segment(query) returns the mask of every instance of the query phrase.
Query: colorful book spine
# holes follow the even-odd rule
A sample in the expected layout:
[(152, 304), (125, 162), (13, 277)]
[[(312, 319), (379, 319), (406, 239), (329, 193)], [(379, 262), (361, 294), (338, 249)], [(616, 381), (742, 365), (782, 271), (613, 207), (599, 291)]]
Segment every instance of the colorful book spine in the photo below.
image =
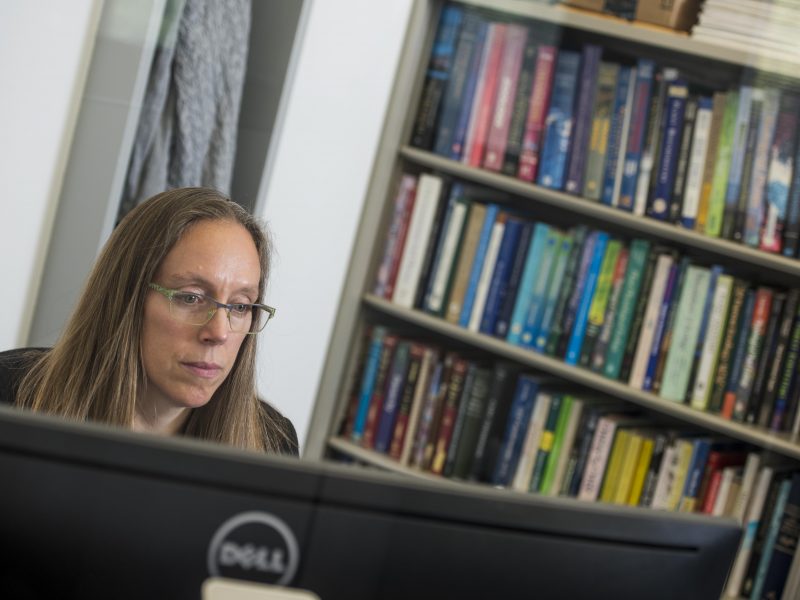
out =
[(647, 390), (657, 391), (657, 368), (662, 354), (664, 342), (670, 334), (669, 328), (671, 315), (674, 314), (674, 310), (686, 270), (688, 266), (688, 258), (684, 257), (671, 267), (656, 318), (649, 356), (647, 362), (642, 389)]
[(705, 232), (713, 189), (722, 126), (725, 116), (729, 92), (715, 92), (712, 96), (712, 113), (709, 131), (708, 147), (706, 153), (705, 163), (703, 168), (701, 188), (694, 229), (699, 232)]
[(678, 509), (681, 512), (694, 512), (697, 502), (703, 475), (708, 461), (708, 457), (711, 450), (712, 443), (710, 439), (705, 437), (701, 437), (693, 440), (693, 449), (685, 483), (679, 500)]
[(764, 571), (762, 584), (759, 597), (770, 598), (791, 598), (792, 596), (781, 595), (786, 589), (787, 579), (792, 568), (793, 558), (797, 553), (799, 529), (797, 524), (800, 519), (800, 472), (792, 475), (791, 480), (787, 480), (789, 490), (781, 514), (775, 513), (778, 517), (778, 526), (770, 559)]
[(505, 339), (509, 332), (510, 323), (520, 287), (528, 253), (536, 224), (527, 220), (522, 223), (516, 251), (514, 255), (508, 279), (508, 284), (502, 292), (502, 304), (498, 314), (493, 335)]
[(749, 192), (746, 196), (747, 203), (743, 235), (743, 242), (752, 247), (758, 247), (762, 229), (770, 152), (774, 137), (780, 103), (780, 92), (773, 89), (764, 91), (764, 100), (758, 135), (752, 161)]
[[(582, 409), (582, 403), (568, 394), (563, 394), (560, 399), (560, 407), (553, 436), (552, 443), (538, 490), (543, 495), (555, 495), (560, 486), (560, 479), (557, 480), (559, 470), (563, 471), (566, 466), (566, 459), (572, 446), (577, 426), (577, 419)], [(577, 417), (573, 415), (577, 405)]]
[(769, 319), (771, 305), (774, 299), (774, 290), (762, 286), (757, 289), (752, 321), (750, 327), (744, 360), (742, 364), (741, 372), (735, 395), (735, 401), (733, 409), (732, 418), (738, 421), (744, 421), (748, 412), (755, 375), (756, 367), (764, 345), (765, 335)]
[(471, 331), (478, 332), (488, 297), (493, 273), (495, 269), (509, 214), (504, 211), (500, 211), (493, 225), (482, 267), (479, 276), (472, 309), (467, 328)]
[(400, 180), (395, 198), (393, 212), (382, 259), (378, 269), (374, 290), (374, 294), (383, 298), (389, 299), (393, 296), (394, 285), (407, 233), (417, 188), (417, 177), (410, 174), (403, 174)]
[(374, 328), (367, 351), (367, 355), (361, 381), (356, 413), (351, 435), (354, 442), (358, 443), (362, 439), (370, 404), (378, 372), (381, 354), (383, 348), (384, 338), (387, 334), (386, 328), (378, 326)]
[(665, 126), (660, 154), (660, 161), (657, 167), (656, 174), (655, 193), (650, 206), (649, 215), (654, 218), (665, 220), (669, 218), (676, 172), (685, 112), (688, 98), (688, 86), (685, 82), (675, 81), (668, 86), (665, 110)]
[(618, 239), (610, 239), (607, 243), (597, 277), (594, 291), (588, 309), (585, 321), (583, 340), (580, 344), (580, 349), (577, 364), (588, 368), (595, 343), (602, 327), (606, 314), (615, 272), (622, 248), (622, 242)]
[(546, 468), (553, 454), (558, 425), (560, 421), (566, 422), (566, 414), (562, 420), (562, 414), (565, 396), (562, 394), (553, 394), (545, 423), (536, 453), (535, 459), (530, 480), (528, 487), (528, 491), (538, 493), (543, 491), (544, 477)]
[(705, 225), (703, 231), (706, 235), (717, 237), (721, 235), (729, 176), (732, 160), (734, 136), (737, 120), (738, 110), (740, 103), (740, 96), (738, 92), (729, 92), (726, 97), (725, 104), (725, 109), (719, 135), (716, 158), (714, 165), (712, 185), (708, 202), (708, 210)]
[(697, 109), (690, 154), (687, 169), (687, 173), (680, 218), (680, 225), (688, 229), (694, 228), (698, 212), (703, 180), (704, 168), (709, 145), (713, 106), (711, 97), (700, 97), (697, 102)]
[(479, 281), (485, 262), (495, 222), (499, 212), (499, 206), (495, 204), (490, 204), (486, 206), (486, 211), (468, 277), (458, 324), (463, 327), (468, 327), (473, 310), (478, 289)]
[[(603, 232), (596, 230), (588, 234), (585, 242), (581, 251), (581, 256), (574, 282), (561, 322), (562, 332), (556, 351), (557, 356), (564, 357), (573, 338), (573, 333), (587, 288), (587, 283), (591, 285), (591, 293), (593, 293), (596, 282), (596, 276), (590, 281), (590, 272), (596, 259), (595, 249), (598, 244), (598, 239), (602, 234), (604, 238), (603, 246), (607, 242), (608, 236)], [(584, 335), (581, 330), (580, 335), (581, 342)], [(601, 255), (598, 260), (603, 260)], [(583, 325), (579, 328), (584, 329)]]
[(776, 399), (780, 384), (782, 371), (790, 350), (790, 342), (800, 300), (800, 288), (793, 288), (788, 292), (780, 319), (775, 346), (769, 353), (765, 353), (768, 360), (768, 372), (764, 386), (757, 422), (760, 427), (769, 427), (775, 409)]
[(452, 281), (452, 273), (464, 227), (469, 212), (470, 202), (463, 197), (463, 189), (461, 183), (456, 183), (452, 188), (442, 228), (442, 233), (439, 238), (432, 265), (431, 272), (423, 302), (423, 307), (426, 311), (439, 316), (444, 308), (449, 285)]
[(457, 402), (457, 407), (452, 426), (452, 430), (447, 446), (444, 463), (440, 473), (444, 478), (450, 478), (453, 476), (457, 455), (466, 451), (466, 448), (462, 447), (462, 437), (466, 420), (467, 408), (470, 397), (472, 393), (478, 367), (477, 363), (469, 361)]
[(607, 357), (612, 334), (617, 321), (618, 310), (621, 299), (630, 257), (630, 249), (622, 246), (612, 276), (607, 304), (600, 328), (595, 340), (587, 365), (595, 372), (602, 372)]
[(553, 46), (542, 45), (538, 48), (535, 70), (530, 97), (530, 105), (525, 126), (517, 176), (520, 180), (531, 182), (535, 181), (538, 174), (540, 158), (545, 127), (545, 121), (548, 111), (558, 50)]
[(551, 275), (543, 305), (541, 318), (533, 344), (533, 349), (541, 353), (545, 352), (546, 346), (549, 338), (560, 293), (563, 288), (567, 287), (564, 283), (569, 262), (572, 255), (576, 237), (574, 229), (561, 234), (559, 245), (553, 265)]
[(388, 451), (391, 438), (402, 397), (407, 376), (410, 360), (411, 343), (405, 340), (399, 342), (395, 351), (387, 383), (385, 395), (375, 436), (373, 447), (376, 451), (384, 453)]
[(750, 598), (763, 598), (762, 594), (766, 575), (773, 555), (786, 505), (792, 488), (792, 479), (786, 479), (780, 482), (773, 508), (769, 516), (769, 522), (766, 533), (766, 536), (756, 570), (751, 591)]
[(731, 358), (735, 350), (738, 327), (747, 294), (748, 284), (743, 280), (734, 278), (730, 303), (725, 322), (725, 327), (720, 344), (717, 366), (714, 372), (710, 394), (706, 409), (716, 413), (721, 410), (728, 377)]
[(800, 353), (800, 304), (796, 309), (786, 353), (785, 362), (781, 369), (781, 374), (777, 384), (777, 389), (769, 423), (770, 429), (777, 431), (784, 430), (787, 419), (789, 395), (795, 383), (796, 367)]
[(506, 220), (504, 229), (490, 281), (489, 288), (479, 327), (480, 332), (490, 335), (494, 334), (498, 316), (504, 302), (504, 298), (509, 282), (515, 257), (517, 253), (523, 222), (519, 219), (509, 216)]
[(533, 236), (528, 248), (524, 267), (514, 306), (506, 339), (509, 343), (517, 345), (521, 344), (521, 338), (531, 299), (533, 284), (536, 279), (540, 265), (540, 259), (549, 236), (550, 226), (544, 223), (536, 223), (534, 227)]
[(544, 141), (541, 154), (541, 163), (537, 180), (537, 184), (554, 189), (562, 189), (566, 174), (574, 116), (574, 98), (578, 82), (580, 59), (580, 53), (562, 50), (558, 54), (556, 69), (554, 75), (550, 100), (545, 124)]
[(471, 205), (463, 236), (453, 274), (452, 281), (446, 302), (445, 318), (449, 323), (458, 324), (463, 307), (463, 303), (472, 269), (487, 211), (487, 205), (474, 201)]
[(691, 97), (687, 99), (680, 137), (680, 144), (678, 154), (668, 220), (673, 223), (679, 223), (686, 184), (686, 180), (695, 124), (696, 120), (698, 103), (697, 97)]
[(795, 150), (794, 167), (792, 174), (792, 182), (790, 188), (786, 210), (786, 221), (783, 230), (783, 244), (782, 255), (792, 258), (797, 255), (800, 239), (800, 143), (798, 143)]
[(621, 178), (621, 170), (624, 160), (625, 146), (629, 126), (634, 87), (632, 83), (636, 74), (635, 68), (624, 66), (619, 66), (607, 145), (607, 157), (605, 163), (600, 201), (604, 204), (614, 206), (618, 200), (619, 186)]
[(501, 172), (506, 175), (513, 177), (517, 175), (530, 102), (531, 90), (536, 66), (538, 39), (532, 35), (528, 35), (524, 49), (520, 68), (509, 126)]
[(423, 89), (422, 97), (412, 132), (412, 144), (417, 147), (429, 150), (432, 146), (441, 102), (450, 72), (455, 54), (455, 48), (464, 14), (464, 9), (458, 4), (448, 4), (443, 10), (440, 17)]
[(390, 457), (399, 461), (402, 454), (408, 428), (411, 417), (412, 404), (416, 395), (416, 390), (422, 366), (422, 362), (425, 355), (425, 346), (419, 343), (411, 343), (409, 351), (409, 362), (394, 424), (389, 435), (389, 440), (387, 452)]
[(456, 357), (453, 362), (442, 404), (439, 426), (436, 431), (432, 456), (429, 471), (440, 476), (443, 472), (459, 409), (459, 403), (461, 399), (469, 364), (467, 360), (461, 357)]
[(537, 336), (540, 326), (545, 303), (548, 291), (551, 286), (553, 266), (557, 260), (563, 234), (555, 228), (551, 227), (548, 232), (542, 252), (539, 257), (539, 264), (535, 280), (531, 288), (529, 304), (520, 339), (520, 344), (524, 347), (532, 347)]
[(724, 418), (731, 419), (733, 415), (737, 391), (741, 375), (741, 371), (747, 352), (750, 329), (754, 312), (756, 293), (755, 289), (748, 289), (745, 297), (745, 301), (736, 327), (735, 348), (730, 356), (730, 362), (720, 413)]
[(514, 474), (510, 487), (517, 491), (528, 491), (531, 483), (538, 452), (554, 396), (550, 391), (540, 389), (536, 396), (529, 420), (525, 429), (525, 433)]
[[(422, 411), (430, 388), (431, 377), (437, 365), (439, 354), (437, 350), (426, 346), (424, 349), (418, 377), (407, 420), (404, 437), (400, 442), (401, 449), (396, 457), (402, 465), (409, 466), (415, 446), (415, 441), (421, 420)], [(395, 450), (392, 446), (390, 453)]]
[(591, 134), (592, 120), (599, 75), (600, 61), (602, 54), (602, 47), (592, 44), (584, 44), (581, 54), (581, 61), (578, 96), (575, 101), (573, 119), (573, 129), (570, 134), (569, 150), (565, 174), (564, 191), (580, 196), (583, 192), (587, 154)]
[[(614, 113), (618, 79), (620, 67), (617, 63), (602, 62), (598, 72), (597, 87), (594, 105), (591, 115), (591, 125), (582, 195), (592, 200), (599, 201), (602, 194), (604, 181), (604, 167), (609, 158), (609, 141)], [(618, 147), (618, 138), (616, 142)]]
[(525, 435), (539, 387), (540, 381), (533, 376), (523, 374), (518, 378), (514, 395), (508, 416), (503, 439), (492, 478), (492, 484), (500, 486), (509, 486), (515, 473)]
[(739, 100), (732, 133), (730, 159), (727, 182), (724, 195), (724, 204), (721, 227), (719, 235), (724, 238), (733, 239), (733, 225), (735, 218), (736, 209), (740, 194), (744, 168), (744, 161), (751, 120), (758, 118), (758, 110), (752, 111), (754, 100), (760, 104), (760, 90), (755, 90), (750, 86), (745, 85), (740, 87), (738, 96)]
[(651, 97), (655, 71), (655, 63), (647, 59), (640, 59), (637, 64), (630, 126), (625, 146), (626, 147), (618, 203), (618, 208), (632, 212), (633, 208), (640, 162), (642, 155)]

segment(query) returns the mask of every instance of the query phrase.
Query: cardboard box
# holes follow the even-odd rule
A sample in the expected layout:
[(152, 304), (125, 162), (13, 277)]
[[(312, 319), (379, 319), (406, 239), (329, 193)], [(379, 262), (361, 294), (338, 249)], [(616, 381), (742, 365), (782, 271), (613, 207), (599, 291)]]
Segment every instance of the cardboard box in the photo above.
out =
[(635, 16), (635, 20), (662, 26), (681, 31), (690, 31), (697, 20), (701, 0), (638, 0)]

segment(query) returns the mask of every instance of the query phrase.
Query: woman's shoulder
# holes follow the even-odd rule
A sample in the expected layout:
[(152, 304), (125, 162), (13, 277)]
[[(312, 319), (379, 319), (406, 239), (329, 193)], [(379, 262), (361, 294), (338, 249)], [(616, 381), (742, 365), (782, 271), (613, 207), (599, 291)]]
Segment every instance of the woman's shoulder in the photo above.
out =
[(280, 454), (295, 456), (299, 456), (299, 445), (296, 431), (291, 421), (269, 403), (262, 400), (260, 403), (264, 414), (268, 422), (274, 423), (280, 429), (279, 450)]
[(17, 386), (36, 359), (40, 357), (48, 349), (44, 348), (19, 348), (0, 352), (0, 404), (13, 404)]

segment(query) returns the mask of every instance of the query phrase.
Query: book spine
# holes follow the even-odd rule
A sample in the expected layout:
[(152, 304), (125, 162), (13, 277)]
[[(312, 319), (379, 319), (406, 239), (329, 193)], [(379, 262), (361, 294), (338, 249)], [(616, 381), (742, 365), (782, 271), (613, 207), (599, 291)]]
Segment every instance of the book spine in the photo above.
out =
[(498, 85), (493, 113), (487, 138), (486, 151), (483, 161), (483, 168), (494, 171), (500, 171), (503, 165), (511, 120), (513, 113), (516, 92), (526, 44), (528, 32), (526, 27), (516, 24), (510, 24), (508, 28), (502, 56), (500, 61)]
[(451, 476), (460, 479), (466, 479), (470, 473), (471, 465), (475, 452), (475, 448), (482, 421), (484, 417), (492, 374), (491, 369), (479, 367), (475, 369), (474, 380), (465, 404), (464, 420), (461, 430), (461, 439), (454, 454)]
[(511, 489), (518, 491), (528, 491), (532, 478), (539, 446), (545, 427), (551, 404), (554, 398), (551, 393), (544, 391), (539, 391), (536, 395), (529, 418), (525, 428), (523, 440), (520, 447), (513, 476), (510, 485)]
[(609, 296), (607, 304), (600, 329), (591, 351), (591, 356), (588, 361), (588, 366), (594, 371), (599, 373), (603, 371), (611, 340), (612, 333), (617, 322), (619, 305), (621, 299), (630, 257), (630, 248), (623, 247), (620, 251), (611, 280)]
[(498, 216), (499, 208), (496, 204), (491, 204), (486, 207), (486, 210), (473, 260), (470, 269), (458, 324), (463, 327), (468, 327), (473, 310), (480, 278), (486, 258), (495, 222)]
[(736, 391), (732, 419), (742, 422), (746, 420), (746, 416), (749, 409), (750, 397), (755, 375), (756, 366), (764, 345), (765, 335), (774, 294), (773, 290), (765, 287), (761, 287), (757, 290), (756, 295), (752, 321), (750, 327), (744, 360), (742, 364), (741, 373)]
[(559, 401), (561, 405), (555, 427), (551, 449), (544, 470), (538, 492), (547, 495), (554, 496), (560, 486), (560, 480), (556, 479), (566, 466), (565, 456), (569, 454), (574, 438), (577, 420), (572, 414), (578, 403), (581, 408), (577, 408), (579, 416), (583, 405), (569, 394), (564, 394)]
[(750, 189), (753, 182), (757, 145), (760, 132), (763, 128), (763, 121), (765, 117), (765, 104), (766, 91), (759, 89), (753, 91), (748, 128), (743, 156), (739, 186), (739, 195), (734, 204), (733, 216), (728, 215), (728, 221), (723, 220), (723, 232), (728, 234), (729, 238), (737, 242), (743, 242), (748, 210)]
[(640, 452), (635, 468), (628, 496), (624, 503), (630, 506), (638, 506), (640, 502), (651, 463), (655, 446), (655, 437), (645, 436), (642, 441)]
[(419, 109), (416, 117), (411, 140), (414, 146), (425, 149), (431, 149), (441, 101), (453, 61), (456, 43), (464, 13), (464, 8), (454, 4), (445, 6), (441, 14), (434, 42)]
[(618, 262), (623, 251), (622, 242), (617, 239), (612, 239), (607, 242), (606, 250), (599, 269), (594, 292), (591, 299), (585, 321), (585, 327), (584, 338), (582, 342), (577, 364), (583, 367), (589, 367), (592, 354), (605, 319)]
[(684, 488), (679, 501), (678, 511), (683, 512), (694, 512), (696, 505), (704, 472), (706, 468), (711, 447), (711, 441), (707, 438), (699, 438), (694, 441), (692, 456)]
[(522, 277), (534, 230), (534, 222), (524, 221), (521, 227), (517, 246), (508, 278), (508, 284), (505, 291), (502, 295), (502, 301), (495, 324), (494, 335), (504, 339), (508, 334), (514, 308), (522, 281)]
[(487, 212), (487, 205), (473, 201), (470, 207), (469, 214), (454, 270), (452, 280), (446, 302), (447, 307), (444, 316), (447, 321), (458, 325), (463, 307), (463, 303), (480, 237)]
[(630, 124), (627, 140), (618, 202), (618, 207), (624, 210), (632, 211), (638, 176), (640, 159), (642, 154), (654, 75), (655, 65), (652, 60), (640, 59), (637, 64)]
[(415, 388), (405, 432), (405, 436), (401, 443), (401, 450), (397, 458), (402, 465), (410, 466), (412, 454), (416, 447), (415, 442), (423, 409), (423, 405), (426, 400), (430, 386), (431, 376), (438, 360), (438, 352), (430, 347), (425, 347), (420, 367), (417, 383)]
[(775, 90), (766, 90), (756, 145), (753, 157), (749, 193), (746, 197), (747, 204), (743, 237), (744, 243), (752, 247), (758, 247), (762, 226), (769, 161), (770, 150), (775, 133), (780, 101), (779, 92)]
[(574, 97), (578, 82), (580, 59), (580, 53), (561, 50), (558, 55), (547, 116), (544, 124), (545, 130), (537, 183), (545, 187), (559, 190), (563, 188), (569, 154), (571, 137), (574, 120)]
[[(595, 249), (598, 243), (598, 239), (602, 234), (604, 238), (603, 247), (607, 241), (607, 234), (596, 230), (588, 234), (582, 249), (580, 261), (577, 269), (574, 283), (562, 319), (561, 335), (556, 350), (556, 355), (560, 357), (565, 356), (573, 336), (573, 332), (587, 285), (590, 280), (589, 274), (595, 258)], [(594, 286), (596, 278), (590, 284)], [(581, 331), (581, 340), (583, 335)]]
[(800, 353), (800, 305), (795, 312), (791, 333), (788, 344), (785, 363), (781, 371), (781, 375), (777, 385), (777, 389), (769, 425), (770, 429), (780, 431), (785, 429), (790, 390), (796, 376), (796, 367)]
[(410, 361), (410, 349), (411, 343), (407, 341), (400, 341), (397, 346), (392, 361), (391, 369), (387, 381), (385, 395), (379, 418), (373, 446), (376, 451), (383, 453), (388, 451), (404, 389)]
[(553, 265), (542, 310), (542, 314), (537, 333), (533, 341), (533, 349), (541, 353), (545, 352), (546, 347), (552, 327), (558, 299), (562, 289), (567, 287), (564, 283), (568, 265), (574, 246), (575, 237), (574, 232), (569, 231), (560, 236), (559, 245)]
[(594, 501), (598, 498), (607, 461), (616, 432), (617, 422), (612, 416), (606, 416), (599, 419), (595, 430), (577, 498), (583, 500)]
[(401, 456), (411, 415), (412, 404), (415, 396), (425, 350), (424, 346), (418, 343), (411, 343), (409, 351), (409, 362), (398, 408), (394, 426), (389, 434), (388, 453), (391, 458), (399, 461)]
[(493, 272), (495, 268), (509, 213), (503, 211), (498, 214), (492, 229), (485, 257), (480, 271), (471, 314), (467, 326), (470, 331), (478, 331), (483, 316)]
[(531, 89), (535, 72), (538, 41), (529, 31), (523, 53), (516, 89), (505, 148), (501, 171), (504, 175), (515, 177), (518, 170), (530, 101)]
[(535, 223), (532, 239), (527, 250), (526, 259), (509, 324), (506, 339), (510, 344), (520, 344), (527, 314), (530, 305), (533, 285), (536, 279), (540, 265), (540, 258), (543, 254), (546, 242), (550, 234), (550, 227), (543, 223)]
[(385, 299), (391, 299), (394, 290), (394, 286), (413, 208), (417, 187), (417, 177), (409, 174), (404, 174), (401, 178), (396, 196), (390, 228), (387, 234), (386, 244), (383, 257), (377, 273), (376, 282), (374, 289), (374, 294)]
[(384, 327), (375, 327), (368, 348), (361, 382), (357, 408), (351, 435), (354, 442), (358, 443), (362, 438), (378, 371), (385, 338), (387, 331)]
[(712, 99), (708, 97), (700, 97), (697, 102), (697, 109), (690, 154), (687, 167), (686, 182), (684, 190), (679, 223), (685, 228), (693, 229), (696, 223), (702, 187), (705, 164), (709, 146), (712, 117)]
[(733, 227), (743, 174), (744, 160), (748, 138), (751, 130), (750, 123), (753, 118), (757, 118), (758, 110), (755, 115), (751, 114), (754, 100), (760, 104), (760, 100), (751, 86), (740, 86), (738, 107), (733, 127), (728, 175), (724, 196), (724, 206), (722, 216), (722, 222), (719, 235), (726, 239), (733, 239)]
[(545, 298), (550, 286), (553, 264), (556, 262), (562, 236), (561, 232), (554, 228), (549, 228), (544, 247), (539, 258), (539, 264), (535, 280), (531, 289), (527, 313), (520, 338), (520, 344), (524, 347), (532, 347), (537, 336), (544, 307)]
[(623, 348), (619, 365), (617, 379), (624, 381), (629, 381), (644, 321), (658, 257), (665, 250), (662, 248), (657, 250), (655, 249), (649, 254), (642, 277), (640, 289), (641, 292), (636, 299), (631, 319), (629, 331)]
[(679, 223), (681, 213), (691, 150), (696, 119), (698, 102), (696, 97), (689, 97), (686, 104), (680, 139), (680, 143), (669, 211), (669, 221), (673, 223)]
[(586, 166), (582, 193), (584, 197), (598, 201), (602, 195), (604, 180), (604, 169), (609, 153), (609, 140), (612, 123), (617, 83), (620, 67), (616, 63), (602, 62), (598, 72), (597, 88), (594, 105), (591, 115), (591, 126), (588, 144), (588, 153), (586, 159)]
[(499, 313), (503, 306), (514, 262), (518, 249), (523, 222), (510, 216), (506, 221), (502, 239), (500, 243), (490, 283), (486, 301), (479, 327), (480, 332), (491, 336), (494, 332)]
[(733, 148), (733, 141), (740, 98), (738, 92), (729, 92), (726, 97), (725, 104), (725, 111), (722, 120), (713, 171), (713, 176), (708, 203), (708, 208), (703, 232), (708, 236), (719, 237), (721, 232), (729, 174), (731, 164)]
[(481, 18), (477, 27), (474, 47), (470, 55), (464, 85), (463, 97), (460, 102), (449, 147), (441, 147), (442, 155), (454, 160), (460, 161), (464, 155), (469, 127), (471, 120), (480, 74), (484, 59), (487, 40), (489, 32), (489, 23)]
[[(783, 245), (782, 254), (787, 257), (791, 258), (796, 256), (798, 251), (798, 240), (800, 240), (800, 142), (796, 147), (796, 154), (794, 158), (794, 168), (792, 172), (792, 182), (790, 188), (786, 210), (786, 221), (783, 230)], [(776, 226), (776, 232), (780, 225), (779, 222)]]
[(757, 422), (764, 398), (765, 387), (771, 363), (779, 359), (776, 353), (779, 337), (779, 332), (782, 318), (787, 299), (787, 293), (777, 290), (773, 295), (770, 312), (768, 316), (761, 350), (757, 361), (745, 418), (745, 422), (752, 424)]
[(549, 334), (544, 347), (545, 353), (552, 356), (556, 354), (566, 330), (564, 326), (564, 318), (570, 298), (577, 283), (576, 273), (580, 265), (583, 254), (583, 250), (588, 232), (582, 225), (572, 230), (574, 237), (573, 244), (566, 264), (563, 278), (553, 310), (553, 315)]
[(536, 180), (544, 134), (545, 121), (548, 111), (556, 62), (557, 50), (554, 46), (540, 46), (538, 50), (534, 76), (530, 96), (530, 105), (524, 131), (522, 146), (517, 177), (525, 181), (532, 182)]
[(719, 412), (722, 407), (723, 399), (729, 372), (730, 361), (735, 349), (739, 323), (747, 294), (747, 283), (739, 279), (734, 279), (729, 310), (726, 320), (725, 328), (720, 345), (719, 355), (708, 402), (707, 409), (712, 412)]
[(579, 442), (576, 446), (574, 466), (571, 475), (565, 483), (566, 496), (575, 497), (578, 495), (588, 459), (590, 454), (598, 424), (602, 414), (598, 409), (592, 408), (587, 413), (585, 420), (579, 426), (578, 432)]
[(593, 114), (593, 110), (597, 88), (602, 47), (592, 44), (585, 44), (582, 49), (578, 96), (575, 102), (573, 121), (573, 127), (566, 166), (564, 187), (565, 191), (572, 194), (579, 195), (583, 194), (585, 168)]
[(605, 205), (615, 205), (615, 190), (619, 180), (618, 167), (622, 167), (627, 130), (627, 126), (630, 122), (630, 111), (633, 95), (633, 89), (632, 80), (635, 76), (635, 69), (625, 66), (618, 66), (617, 82), (612, 109), (607, 146), (607, 157), (605, 162), (600, 200)]
[(457, 358), (453, 363), (443, 402), (440, 422), (437, 433), (434, 450), (430, 466), (430, 473), (441, 475), (443, 471), (459, 408), (459, 402), (469, 364), (465, 358)]
[(720, 413), (724, 418), (732, 419), (738, 386), (740, 379), (742, 366), (746, 357), (750, 330), (755, 305), (756, 293), (754, 289), (748, 289), (745, 300), (739, 320), (736, 326), (737, 329), (735, 347), (731, 355), (727, 380), (721, 406)]
[(788, 589), (787, 582), (793, 560), (793, 556), (797, 554), (798, 539), (800, 520), (800, 474), (794, 472), (789, 484), (789, 491), (782, 511), (780, 515), (771, 558), (764, 574), (760, 598), (780, 598), (782, 592)]
[(769, 427), (775, 406), (776, 395), (779, 388), (779, 384), (786, 357), (789, 351), (790, 340), (800, 298), (800, 289), (794, 288), (786, 295), (786, 300), (777, 333), (777, 340), (774, 348), (771, 352), (766, 353), (768, 365), (766, 369), (768, 372), (764, 382), (763, 397), (756, 422), (762, 427)]
[(457, 407), (446, 451), (444, 463), (441, 470), (441, 475), (447, 479), (453, 476), (456, 459), (461, 444), (464, 426), (466, 420), (467, 408), (474, 384), (478, 365), (471, 361), (467, 363), (467, 368), (457, 402)]
[(544, 478), (546, 468), (553, 454), (556, 435), (558, 424), (561, 417), (562, 409), (564, 402), (564, 396), (560, 394), (556, 394), (552, 398), (544, 428), (541, 435), (538, 447), (530, 481), (527, 491), (534, 492), (543, 492)]
[(428, 284), (423, 303), (423, 308), (430, 313), (437, 315), (441, 314), (444, 304), (448, 284), (451, 280), (451, 272), (456, 256), (464, 225), (469, 209), (469, 202), (460, 197), (462, 193), (461, 184), (456, 184), (453, 188), (439, 238)]
[(683, 82), (674, 82), (668, 87), (665, 111), (665, 126), (660, 155), (660, 162), (657, 166), (655, 189), (655, 194), (651, 204), (649, 213), (651, 217), (661, 220), (669, 220), (672, 195), (674, 185), (684, 119), (688, 97), (688, 85)]
[(455, 189), (455, 195), (459, 194), (460, 183), (453, 186), (451, 180), (445, 179), (442, 184), (431, 224), (427, 226), (429, 231), (421, 261), (412, 307), (422, 310), (433, 278), (434, 264), (440, 257), (440, 250), (446, 231), (450, 208), (451, 186)]
[(642, 389), (647, 390), (657, 391), (657, 369), (664, 343), (669, 334), (670, 318), (674, 311), (679, 293), (688, 264), (688, 258), (684, 257), (671, 267), (655, 323), (649, 356), (647, 360)]
[(510, 485), (514, 476), (533, 407), (535, 395), (538, 391), (538, 383), (534, 378), (524, 375), (518, 378), (513, 400), (509, 412), (502, 443), (492, 477), (493, 485), (506, 486)]
[[(489, 108), (485, 106), (485, 101), (487, 82), (491, 84), (491, 73), (492, 66), (492, 60), (501, 49), (498, 40), (504, 30), (498, 27), (502, 24), (495, 22), (489, 22), (482, 42), (480, 59), (473, 76), (475, 81), (470, 81), (471, 90), (470, 99), (470, 107), (463, 124), (460, 116), (454, 144), (454, 150), (458, 149), (461, 162), (469, 164), (473, 150), (479, 121), (486, 119)], [(456, 149), (455, 143), (460, 144)]]

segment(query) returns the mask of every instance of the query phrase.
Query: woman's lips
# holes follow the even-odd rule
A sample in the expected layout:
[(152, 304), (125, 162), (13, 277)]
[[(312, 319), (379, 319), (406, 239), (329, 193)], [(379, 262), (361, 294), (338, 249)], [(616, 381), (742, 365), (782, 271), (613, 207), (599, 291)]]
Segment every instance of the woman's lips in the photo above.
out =
[(195, 375), (202, 378), (209, 379), (217, 377), (223, 368), (215, 363), (197, 362), (185, 362), (181, 363), (185, 368)]

